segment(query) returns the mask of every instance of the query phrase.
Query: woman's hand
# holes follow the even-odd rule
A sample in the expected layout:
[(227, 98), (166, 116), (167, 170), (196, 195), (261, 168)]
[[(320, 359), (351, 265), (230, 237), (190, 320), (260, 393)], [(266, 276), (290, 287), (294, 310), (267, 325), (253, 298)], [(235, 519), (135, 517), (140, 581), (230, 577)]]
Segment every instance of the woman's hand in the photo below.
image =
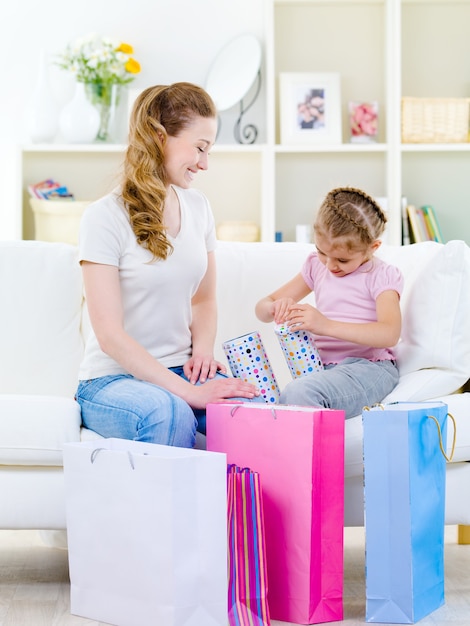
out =
[(226, 367), (221, 363), (214, 359), (213, 355), (201, 356), (194, 355), (183, 365), (183, 370), (185, 375), (192, 384), (196, 384), (197, 382), (204, 383), (209, 379), (213, 379), (217, 372), (226, 373)]
[(236, 378), (218, 378), (206, 381), (203, 385), (194, 386), (191, 397), (188, 401), (191, 407), (205, 409), (207, 404), (212, 403), (225, 402), (235, 398), (239, 400), (244, 398), (249, 400), (260, 395), (260, 391), (255, 385), (248, 383)]

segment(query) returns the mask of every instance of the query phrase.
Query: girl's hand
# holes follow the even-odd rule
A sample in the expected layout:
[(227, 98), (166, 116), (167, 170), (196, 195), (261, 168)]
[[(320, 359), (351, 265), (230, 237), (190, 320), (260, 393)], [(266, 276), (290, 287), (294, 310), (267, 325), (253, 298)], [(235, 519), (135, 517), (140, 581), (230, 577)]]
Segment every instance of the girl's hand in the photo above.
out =
[(296, 301), (289, 297), (285, 297), (277, 299), (273, 303), (273, 321), (277, 324), (281, 324), (288, 321), (288, 315), (293, 306), (297, 306)]
[(215, 360), (212, 355), (202, 356), (193, 355), (183, 366), (183, 370), (185, 375), (192, 384), (196, 384), (198, 382), (205, 383), (207, 379), (213, 379), (217, 372), (226, 373), (226, 367), (221, 363)]
[(209, 380), (204, 384), (194, 387), (192, 395), (189, 404), (194, 408), (206, 408), (207, 404), (212, 403), (225, 402), (235, 398), (239, 400), (244, 398), (251, 399), (260, 395), (260, 391), (256, 386), (236, 378), (217, 378), (213, 380)]
[(327, 327), (329, 320), (316, 308), (308, 304), (296, 304), (289, 307), (289, 310), (287, 316), (287, 322), (289, 329), (293, 331), (304, 330), (320, 335), (327, 335)]

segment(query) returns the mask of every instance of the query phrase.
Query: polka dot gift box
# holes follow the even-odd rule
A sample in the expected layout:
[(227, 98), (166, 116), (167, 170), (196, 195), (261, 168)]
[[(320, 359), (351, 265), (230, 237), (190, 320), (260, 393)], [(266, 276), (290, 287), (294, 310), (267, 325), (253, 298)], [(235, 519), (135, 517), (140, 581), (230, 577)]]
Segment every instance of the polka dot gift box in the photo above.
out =
[(259, 332), (252, 332), (227, 341), (223, 343), (223, 349), (226, 356), (233, 376), (258, 386), (266, 403), (278, 403), (280, 394), (278, 385), (273, 372)]
[(289, 330), (285, 324), (280, 324), (275, 327), (275, 332), (278, 338), (292, 376), (294, 379), (323, 369), (323, 367), (318, 350), (315, 345), (312, 335), (306, 331), (295, 331)]

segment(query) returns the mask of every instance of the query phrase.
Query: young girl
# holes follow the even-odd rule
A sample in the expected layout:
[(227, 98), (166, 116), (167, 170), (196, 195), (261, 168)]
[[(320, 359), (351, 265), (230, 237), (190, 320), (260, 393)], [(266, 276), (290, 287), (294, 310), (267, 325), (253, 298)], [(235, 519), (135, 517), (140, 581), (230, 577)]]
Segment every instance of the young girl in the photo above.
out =
[[(387, 264), (373, 255), (382, 243), (379, 239), (385, 229), (386, 217), (379, 205), (363, 191), (352, 188), (338, 188), (329, 192), (319, 209), (314, 225), (315, 251), (308, 256), (300, 273), (283, 286), (257, 303), (256, 314), (262, 322), (286, 323), (293, 330), (310, 331), (314, 336), (325, 370), (291, 381), (281, 394), (281, 404), (316, 406), (345, 410), (347, 418), (360, 414), (364, 406), (380, 402), (398, 383), (399, 376), (393, 348), (399, 340), (401, 329), (401, 316), (399, 302), (403, 286), (403, 277), (398, 268)], [(315, 293), (315, 306), (299, 302), (311, 292)]]
[(215, 140), (217, 128), (217, 114), (213, 101), (202, 88), (189, 83), (148, 87), (137, 98), (130, 120), (129, 143), (125, 158), (123, 179), (118, 189), (88, 207), (81, 221), (79, 251), (92, 330), (87, 340), (76, 397), (80, 405), (84, 426), (106, 437), (116, 437), (183, 447), (194, 446), (196, 427), (204, 433), (206, 404), (234, 398), (252, 399), (260, 394), (255, 386), (234, 378), (223, 377), (226, 368), (213, 357), (213, 347), (216, 330), (215, 266), (214, 251), (216, 242), (214, 221), (207, 198), (191, 187), (197, 173), (207, 169), (209, 152)]

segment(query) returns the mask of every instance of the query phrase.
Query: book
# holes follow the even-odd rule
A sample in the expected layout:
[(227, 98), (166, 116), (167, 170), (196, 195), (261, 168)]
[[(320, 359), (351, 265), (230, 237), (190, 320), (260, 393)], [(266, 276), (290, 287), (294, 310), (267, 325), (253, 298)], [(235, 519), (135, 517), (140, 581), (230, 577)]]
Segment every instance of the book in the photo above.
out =
[(424, 205), (422, 208), (423, 214), (431, 234), (432, 240), (441, 243), (445, 243), (436, 213), (433, 207), (429, 205)]
[(415, 209), (418, 222), (419, 222), (419, 227), (421, 234), (421, 241), (428, 241), (433, 240), (432, 234), (429, 228), (423, 211), (421, 207), (417, 207)]
[(437, 216), (432, 206), (427, 205), (418, 208), (411, 204), (406, 206), (406, 213), (408, 220), (410, 238), (410, 242), (415, 243), (423, 241), (435, 241), (440, 243), (444, 243), (444, 241), (438, 221)]
[(410, 230), (407, 209), (408, 202), (406, 197), (402, 197), (401, 207), (402, 221), (402, 245), (409, 245), (411, 241), (410, 238)]
[(28, 185), (28, 191), (32, 197), (46, 200), (56, 198), (69, 198), (73, 199), (73, 195), (69, 192), (67, 187), (60, 184), (52, 179), (47, 179), (37, 183)]
[(406, 209), (408, 217), (409, 222), (410, 242), (412, 243), (416, 243), (427, 240), (427, 235), (423, 228), (416, 208), (413, 204), (408, 204)]

